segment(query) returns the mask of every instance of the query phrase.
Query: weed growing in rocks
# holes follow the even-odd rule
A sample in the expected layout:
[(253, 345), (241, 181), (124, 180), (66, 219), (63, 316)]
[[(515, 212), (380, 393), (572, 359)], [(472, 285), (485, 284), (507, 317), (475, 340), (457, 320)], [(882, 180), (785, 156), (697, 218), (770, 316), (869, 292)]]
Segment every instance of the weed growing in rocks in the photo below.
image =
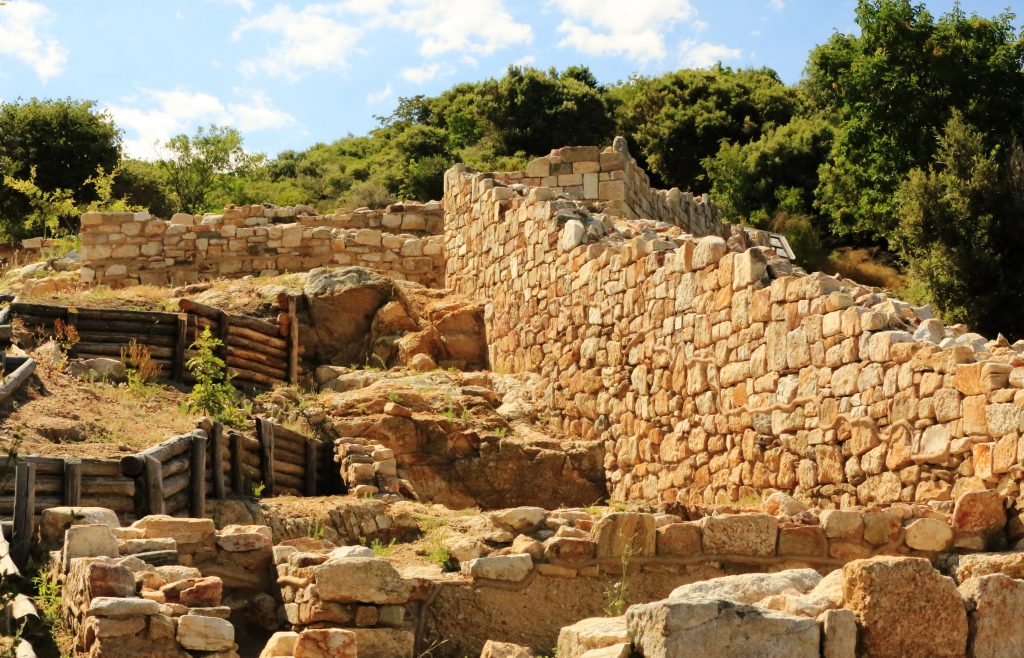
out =
[(237, 406), (237, 394), (231, 383), (231, 377), (226, 371), (226, 364), (215, 352), (224, 344), (212, 335), (208, 327), (204, 327), (203, 331), (192, 346), (199, 353), (188, 360), (187, 367), (197, 382), (189, 396), (186, 404), (191, 411), (203, 413), (225, 424), (238, 425), (245, 421)]

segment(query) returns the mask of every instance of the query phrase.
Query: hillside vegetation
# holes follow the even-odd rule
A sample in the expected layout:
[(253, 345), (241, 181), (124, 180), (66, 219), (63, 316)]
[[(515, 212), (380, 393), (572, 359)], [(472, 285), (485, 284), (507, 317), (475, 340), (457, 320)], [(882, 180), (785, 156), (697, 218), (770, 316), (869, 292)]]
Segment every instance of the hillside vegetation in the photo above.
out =
[(856, 13), (859, 35), (837, 34), (810, 52), (802, 81), (786, 86), (771, 69), (682, 70), (603, 84), (583, 65), (548, 71), (512, 66), (502, 78), (456, 85), (437, 96), (403, 98), (372, 132), (269, 157), (246, 152), (236, 130), (214, 126), (170, 140), (168, 160), (145, 162), (123, 158), (118, 128), (90, 102), (71, 99), (18, 101), (0, 105), (0, 229), (11, 239), (48, 232), (73, 232), (75, 214), (88, 207), (146, 208), (158, 216), (218, 209), (228, 203), (310, 204), (318, 209), (385, 205), (396, 199), (435, 199), (441, 197), (443, 172), (456, 161), (484, 170), (510, 170), (566, 144), (608, 144), (616, 133), (626, 136), (636, 157), (658, 186), (712, 193), (726, 219), (785, 232), (806, 267), (841, 272), (898, 287), (911, 301), (932, 303), (947, 321), (964, 321), (981, 331), (1024, 337), (1024, 270), (1014, 262), (1024, 243), (1024, 148), (1024, 42), (1009, 12), (987, 18), (955, 10), (938, 17), (908, 0), (859, 0)]

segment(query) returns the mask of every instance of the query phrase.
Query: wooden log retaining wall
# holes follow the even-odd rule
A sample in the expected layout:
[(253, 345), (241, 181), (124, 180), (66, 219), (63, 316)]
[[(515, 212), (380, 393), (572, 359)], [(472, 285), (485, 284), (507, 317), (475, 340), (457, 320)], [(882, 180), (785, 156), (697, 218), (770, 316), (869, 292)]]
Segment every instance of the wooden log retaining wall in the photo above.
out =
[(13, 519), (12, 552), (16, 560), (27, 556), (39, 515), (47, 508), (59, 506), (105, 507), (114, 510), (123, 523), (151, 514), (200, 517), (206, 516), (206, 501), (236, 495), (253, 495), (262, 483), (261, 496), (289, 495), (302, 496), (322, 495), (341, 491), (333, 468), (331, 443), (305, 436), (269, 420), (257, 417), (255, 432), (244, 433), (215, 423), (210, 433), (200, 429), (174, 437), (141, 452), (115, 460), (0, 455), (0, 517)]
[(58, 321), (75, 328), (80, 339), (71, 349), (71, 357), (90, 358), (99, 357), (120, 358), (122, 351), (134, 340), (148, 349), (154, 362), (160, 365), (163, 376), (174, 381), (188, 381), (189, 375), (185, 364), (194, 353), (191, 347), (205, 327), (223, 343), (220, 354), (238, 386), (269, 388), (282, 383), (297, 383), (300, 373), (298, 366), (299, 351), (298, 326), (294, 302), (285, 301), (285, 310), (279, 314), (276, 322), (226, 312), (220, 309), (183, 299), (180, 303), (181, 313), (81, 308), (27, 303), (15, 301), (9, 305), (10, 319), (19, 318), (29, 330), (53, 335)]

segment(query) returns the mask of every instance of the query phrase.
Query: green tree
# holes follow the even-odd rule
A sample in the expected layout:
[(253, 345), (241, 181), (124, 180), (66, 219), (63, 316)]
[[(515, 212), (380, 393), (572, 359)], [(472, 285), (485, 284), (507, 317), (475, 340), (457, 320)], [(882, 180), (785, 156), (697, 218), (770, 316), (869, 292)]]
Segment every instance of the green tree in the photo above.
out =
[(936, 305), (948, 321), (967, 322), (982, 332), (1002, 332), (1015, 337), (1024, 336), (1024, 316), (1019, 312), (1024, 301), (1024, 272), (1019, 265), (1019, 255), (1024, 247), (1024, 234), (1021, 230), (1024, 217), (1024, 155), (1018, 142), (1005, 149), (971, 124), (956, 110), (936, 138), (938, 149), (929, 169), (914, 169), (900, 186), (894, 200), (899, 223), (892, 242), (907, 263), (912, 284), (925, 300)]
[(722, 142), (741, 145), (757, 139), (772, 127), (787, 123), (798, 110), (797, 92), (782, 83), (771, 69), (739, 70), (717, 66), (709, 70), (682, 70), (656, 77), (637, 77), (611, 89), (619, 131), (638, 147), (637, 159), (646, 166), (659, 187), (677, 186), (682, 189), (704, 192), (711, 188), (701, 161), (717, 153)]
[(235, 128), (211, 125), (207, 128), (199, 127), (193, 136), (181, 134), (170, 139), (164, 146), (169, 152), (169, 157), (159, 160), (158, 164), (162, 170), (168, 186), (172, 191), (179, 207), (184, 212), (195, 213), (210, 209), (211, 195), (217, 190), (232, 192), (231, 185), (260, 162), (262, 156), (254, 156), (244, 152), (242, 136)]
[(989, 19), (966, 14), (957, 7), (937, 20), (921, 5), (905, 0), (860, 0), (855, 13), (860, 36), (837, 34), (810, 54), (805, 84), (809, 97), (838, 118), (840, 128), (822, 172), (816, 198), (822, 213), (831, 219), (833, 232), (889, 239), (899, 223), (894, 194), (910, 170), (927, 168), (937, 147), (935, 136), (958, 109), (967, 121), (1004, 140), (1024, 129), (1024, 42), (1013, 27), (1013, 14), (1005, 13)]
[(165, 182), (162, 169), (155, 162), (133, 159), (123, 160), (114, 179), (112, 193), (114, 197), (124, 199), (129, 203), (147, 210), (156, 217), (169, 218), (174, 211), (175, 201)]
[[(109, 115), (97, 111), (94, 101), (66, 99), (55, 100), (34, 98), (30, 100), (0, 103), (0, 176), (25, 181), (30, 180), (41, 194), (56, 195), (58, 190), (69, 191), (72, 205), (86, 204), (97, 200), (95, 187), (85, 184), (98, 170), (113, 171), (119, 162), (120, 134)], [(0, 229), (9, 239), (26, 237), (40, 225), (24, 221), (32, 213), (38, 210), (26, 192), (7, 185), (0, 185)], [(77, 218), (70, 215), (60, 215), (56, 221), (69, 231)]]

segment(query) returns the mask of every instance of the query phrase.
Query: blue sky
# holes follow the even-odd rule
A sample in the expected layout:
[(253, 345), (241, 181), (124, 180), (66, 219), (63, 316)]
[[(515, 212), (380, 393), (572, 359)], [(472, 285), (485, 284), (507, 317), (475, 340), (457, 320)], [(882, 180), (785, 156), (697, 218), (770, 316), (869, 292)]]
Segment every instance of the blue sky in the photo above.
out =
[[(248, 149), (272, 154), (367, 131), (377, 125), (372, 116), (389, 114), (399, 96), (434, 94), (458, 82), (500, 76), (510, 63), (547, 67), (586, 64), (605, 83), (624, 79), (633, 73), (654, 74), (683, 67), (707, 67), (717, 61), (736, 67), (770, 66), (788, 83), (799, 79), (808, 51), (835, 31), (854, 32), (854, 0), (350, 0), (312, 3), (265, 0), (9, 0), (0, 10), (0, 99), (65, 96), (94, 99), (123, 127), (126, 151), (135, 156), (153, 157), (160, 152), (154, 144), (212, 122), (238, 127)], [(962, 0), (963, 9), (989, 16), (1019, 4), (1009, 0)], [(954, 0), (932, 0), (925, 3), (936, 14), (949, 10)]]

